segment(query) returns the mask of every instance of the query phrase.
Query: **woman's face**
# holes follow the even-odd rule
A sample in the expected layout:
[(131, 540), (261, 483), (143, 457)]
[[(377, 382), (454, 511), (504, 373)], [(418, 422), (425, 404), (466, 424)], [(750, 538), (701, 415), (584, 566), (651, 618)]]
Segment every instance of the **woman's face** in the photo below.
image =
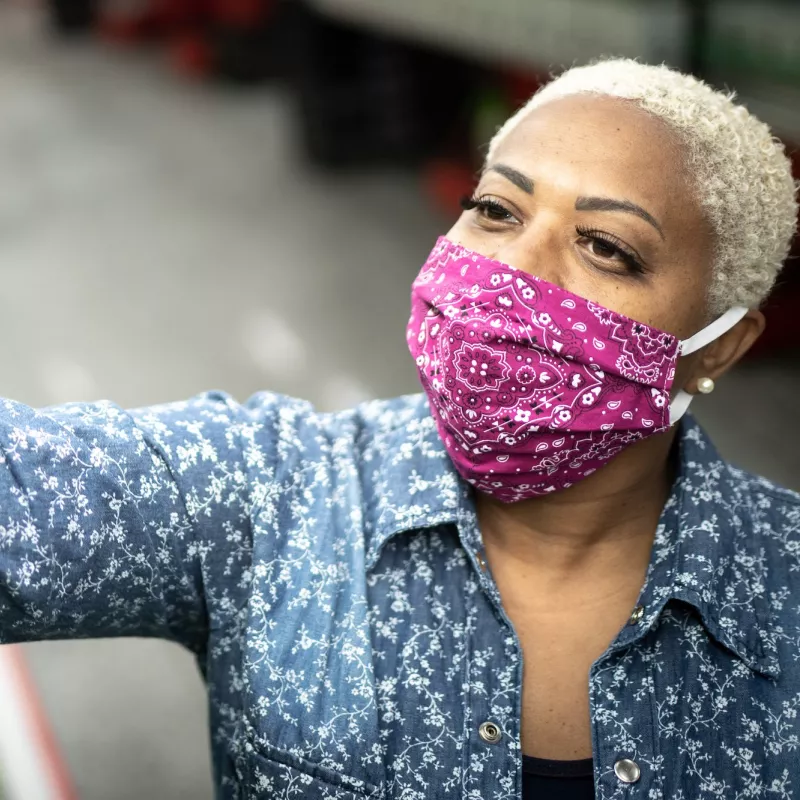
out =
[(685, 174), (680, 146), (665, 124), (633, 105), (614, 98), (578, 95), (550, 102), (529, 114), (503, 141), (487, 165), (473, 196), (479, 206), (463, 213), (447, 237), (476, 251), (516, 267), (628, 316), (686, 339), (709, 322), (706, 305), (713, 255), (713, 238)]

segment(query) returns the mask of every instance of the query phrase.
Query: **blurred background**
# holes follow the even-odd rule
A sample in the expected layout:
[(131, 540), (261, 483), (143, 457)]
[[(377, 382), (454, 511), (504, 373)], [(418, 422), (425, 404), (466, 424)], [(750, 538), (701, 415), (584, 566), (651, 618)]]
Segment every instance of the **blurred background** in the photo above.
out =
[[(410, 284), (435, 239), (456, 217), (459, 196), (471, 190), (485, 143), (501, 121), (558, 67), (602, 55), (627, 55), (684, 68), (737, 92), (791, 146), (800, 143), (800, 5), (796, 2), (641, 0), (28, 0), (0, 0), (0, 279), (3, 394), (36, 406), (106, 397), (128, 407), (187, 397), (205, 389), (222, 388), (242, 400), (260, 388), (304, 396), (326, 410), (418, 389), (404, 337)], [(173, 644), (131, 640), (37, 645), (0, 650), (0, 784), (6, 800), (211, 798), (204, 692), (192, 659)], [(800, 393), (800, 265), (791, 261), (768, 311), (769, 331), (753, 356), (694, 409), (727, 457), (792, 488), (800, 489), (797, 404)]]

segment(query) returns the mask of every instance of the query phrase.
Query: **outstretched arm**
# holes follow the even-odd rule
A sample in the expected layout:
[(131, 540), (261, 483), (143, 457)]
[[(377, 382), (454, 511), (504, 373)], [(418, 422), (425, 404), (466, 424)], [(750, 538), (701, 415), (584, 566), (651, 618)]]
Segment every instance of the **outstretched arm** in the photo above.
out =
[(274, 457), (272, 432), (285, 400), (273, 395), (258, 395), (245, 407), (220, 394), (206, 394), (186, 402), (127, 412), (109, 403), (73, 404), (38, 411), (12, 401), (0, 401), (0, 643), (35, 639), (129, 635), (156, 636), (177, 640), (198, 652), (203, 648), (209, 626), (221, 622), (212, 618), (235, 609), (250, 566), (250, 523), (253, 488), (268, 484)]

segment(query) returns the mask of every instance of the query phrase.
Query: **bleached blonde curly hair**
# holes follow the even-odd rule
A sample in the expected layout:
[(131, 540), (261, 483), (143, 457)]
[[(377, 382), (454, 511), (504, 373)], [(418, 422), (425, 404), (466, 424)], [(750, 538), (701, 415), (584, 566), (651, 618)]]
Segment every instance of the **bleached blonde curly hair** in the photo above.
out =
[(787, 256), (797, 220), (797, 189), (783, 145), (773, 136), (768, 126), (734, 101), (734, 95), (722, 93), (694, 77), (663, 66), (646, 65), (631, 59), (607, 59), (585, 66), (571, 68), (539, 90), (529, 101), (503, 124), (490, 143), (486, 161), (491, 160), (499, 144), (529, 112), (552, 100), (580, 93), (603, 95), (629, 100), (671, 126), (684, 146), (687, 172), (692, 178), (697, 199), (715, 233), (715, 260), (708, 300), (709, 312), (716, 315), (733, 306), (757, 307), (767, 297)]

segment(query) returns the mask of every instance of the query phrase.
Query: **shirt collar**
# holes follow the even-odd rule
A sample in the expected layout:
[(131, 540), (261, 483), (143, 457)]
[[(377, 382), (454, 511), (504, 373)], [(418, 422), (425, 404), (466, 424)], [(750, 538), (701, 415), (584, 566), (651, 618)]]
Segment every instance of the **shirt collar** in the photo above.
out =
[(642, 601), (650, 611), (642, 627), (653, 621), (668, 600), (675, 598), (696, 607), (707, 631), (721, 644), (734, 653), (750, 668), (775, 679), (781, 674), (777, 653), (775, 623), (765, 584), (765, 555), (770, 549), (764, 539), (763, 524), (759, 522), (751, 479), (724, 462), (703, 430), (688, 414), (682, 421), (679, 433), (679, 465), (678, 474), (658, 526)]
[(374, 423), (373, 434), (362, 456), (365, 463), (374, 465), (373, 480), (369, 481), (365, 501), (366, 556), (368, 569), (375, 565), (385, 543), (397, 533), (455, 522), (466, 507), (471, 506), (469, 486), (458, 475), (439, 437), (426, 397), (421, 394), (382, 404)]
[[(747, 480), (722, 460), (710, 440), (689, 414), (680, 422), (678, 474), (659, 523), (642, 597), (646, 612), (639, 630), (650, 628), (669, 599), (680, 600), (695, 607), (710, 635), (755, 671), (778, 678), (780, 669), (776, 653), (774, 624), (763, 579), (764, 573), (762, 535), (754, 519), (753, 501)], [(374, 427), (374, 436), (364, 454), (366, 463), (374, 465), (373, 481), (365, 502), (366, 556), (368, 570), (374, 566), (385, 543), (397, 533), (462, 521), (474, 513), (469, 485), (457, 474), (441, 442), (424, 395), (407, 398), (388, 415), (389, 424)], [(481, 541), (464, 541), (465, 532), (479, 530), (476, 524), (459, 526), (466, 549), (479, 549)]]

